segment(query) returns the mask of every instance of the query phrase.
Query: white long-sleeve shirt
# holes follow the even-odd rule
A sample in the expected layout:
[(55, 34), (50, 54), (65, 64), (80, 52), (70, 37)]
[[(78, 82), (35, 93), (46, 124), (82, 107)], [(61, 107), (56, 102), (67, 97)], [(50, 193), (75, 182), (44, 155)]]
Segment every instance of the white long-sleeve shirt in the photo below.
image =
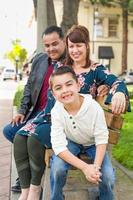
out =
[(85, 146), (89, 146), (94, 144), (98, 145), (99, 144), (107, 144), (108, 142), (108, 131), (105, 119), (103, 110), (99, 104), (94, 100), (92, 99), (91, 95), (85, 94), (87, 95), (79, 94), (85, 97), (82, 104), (77, 114), (73, 116), (68, 113), (64, 108), (63, 104), (57, 101), (54, 106), (51, 112), (52, 125), (51, 132), (51, 137), (52, 147), (56, 155), (57, 155), (65, 150), (67, 150), (67, 138), (76, 143), (81, 144)]

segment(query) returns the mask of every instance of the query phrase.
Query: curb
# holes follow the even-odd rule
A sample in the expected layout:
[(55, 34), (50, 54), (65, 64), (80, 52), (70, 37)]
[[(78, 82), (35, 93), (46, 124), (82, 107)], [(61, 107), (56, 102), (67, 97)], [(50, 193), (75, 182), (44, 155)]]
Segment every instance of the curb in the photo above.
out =
[(113, 164), (121, 170), (129, 177), (132, 182), (133, 182), (133, 171), (131, 171), (126, 168), (117, 161), (116, 160), (112, 158), (112, 160)]

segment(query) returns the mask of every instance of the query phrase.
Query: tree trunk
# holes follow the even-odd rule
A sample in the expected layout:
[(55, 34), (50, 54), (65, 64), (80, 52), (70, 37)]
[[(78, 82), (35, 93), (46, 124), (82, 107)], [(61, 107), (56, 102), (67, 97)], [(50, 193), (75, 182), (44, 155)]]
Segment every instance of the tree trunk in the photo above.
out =
[(35, 14), (35, 18), (37, 21), (37, 0), (33, 0), (34, 10)]
[(123, 24), (122, 22), (123, 29), (122, 27), (123, 31), (123, 35), (122, 46), (122, 72), (128, 71), (127, 70), (127, 61), (128, 47), (128, 13), (127, 9), (124, 9), (123, 7), (122, 12)]
[(47, 26), (47, 0), (38, 0), (37, 5), (37, 53), (39, 53), (43, 51), (42, 38), (42, 33)]
[(64, 32), (66, 33), (69, 28), (71, 28), (72, 25), (77, 24), (78, 24), (78, 12), (80, 0), (63, 0), (63, 16), (61, 24), (61, 26)]
[(47, 0), (47, 18), (48, 26), (52, 25), (56, 25), (57, 24), (56, 19), (54, 5), (53, 0)]
[(56, 25), (56, 18), (55, 13), (53, 0), (33, 0), (34, 7), (35, 11), (35, 15), (37, 20), (37, 51), (38, 53), (43, 51), (42, 40), (42, 34), (44, 30), (45, 30), (47, 26), (54, 25)]

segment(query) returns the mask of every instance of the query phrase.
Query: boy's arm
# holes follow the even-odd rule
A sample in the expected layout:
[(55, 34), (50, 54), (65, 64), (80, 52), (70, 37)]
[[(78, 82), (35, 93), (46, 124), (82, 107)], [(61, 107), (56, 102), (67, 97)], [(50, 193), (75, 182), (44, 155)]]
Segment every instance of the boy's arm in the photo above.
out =
[(101, 167), (104, 157), (106, 150), (107, 144), (100, 144), (96, 146), (96, 153), (94, 163), (96, 170), (98, 170), (99, 171)]

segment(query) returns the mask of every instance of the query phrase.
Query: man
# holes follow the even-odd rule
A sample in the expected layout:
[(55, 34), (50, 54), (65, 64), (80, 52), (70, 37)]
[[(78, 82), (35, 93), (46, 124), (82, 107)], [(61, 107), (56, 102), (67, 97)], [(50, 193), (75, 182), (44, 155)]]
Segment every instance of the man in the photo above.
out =
[[(64, 59), (65, 53), (65, 48), (64, 35), (60, 27), (55, 26), (51, 26), (47, 28), (46, 29), (42, 35), (42, 39), (45, 49), (45, 53), (41, 53), (35, 56), (35, 57), (32, 63), (32, 68), (26, 85), (24, 89), (24, 92), (20, 107), (20, 108), (17, 115), (12, 119), (11, 123), (5, 126), (3, 130), (4, 135), (9, 141), (13, 143), (13, 140), (15, 135), (18, 130), (24, 126), (27, 122), (28, 121), (33, 118), (41, 111), (42, 111), (46, 104), (47, 100), (48, 81), (53, 69), (53, 68), (50, 67), (53, 66), (55, 61), (61, 61)], [(16, 179), (16, 185), (12, 187), (12, 191), (16, 192), (20, 192), (21, 190), (20, 186), (19, 179)]]

